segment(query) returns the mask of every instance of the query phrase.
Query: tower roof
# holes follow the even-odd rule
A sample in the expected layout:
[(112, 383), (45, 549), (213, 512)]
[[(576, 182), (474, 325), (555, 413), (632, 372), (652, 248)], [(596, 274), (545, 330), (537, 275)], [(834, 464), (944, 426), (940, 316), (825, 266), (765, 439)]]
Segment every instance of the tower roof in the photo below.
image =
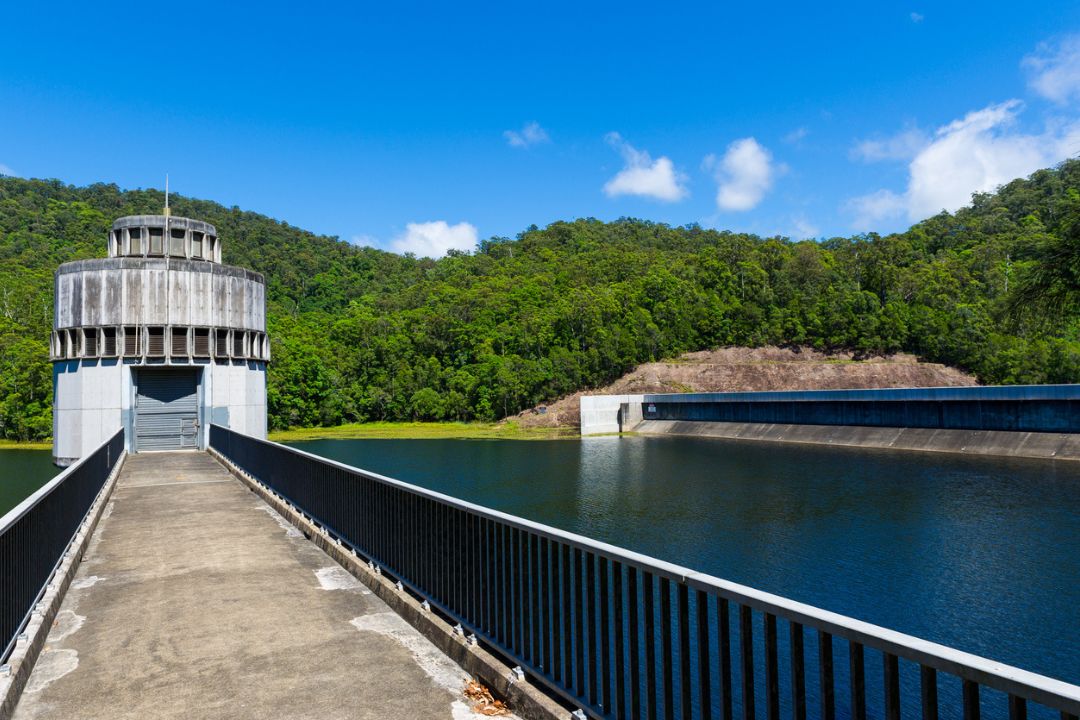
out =
[(221, 245), (216, 229), (212, 224), (189, 218), (164, 215), (133, 215), (119, 218), (114, 222), (109, 237), (109, 257), (157, 257), (176, 258), (217, 263), (221, 263)]
[(171, 228), (183, 228), (201, 232), (211, 235), (217, 235), (216, 227), (203, 221), (177, 216), (153, 215), (135, 215), (118, 218), (113, 224), (112, 230), (134, 227), (156, 227), (163, 228), (167, 225)]

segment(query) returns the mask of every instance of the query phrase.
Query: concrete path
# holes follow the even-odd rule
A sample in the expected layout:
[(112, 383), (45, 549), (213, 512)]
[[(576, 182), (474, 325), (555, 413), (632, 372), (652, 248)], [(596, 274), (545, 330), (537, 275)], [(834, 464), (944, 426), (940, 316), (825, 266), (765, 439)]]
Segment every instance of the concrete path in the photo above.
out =
[(253, 718), (469, 718), (474, 716), (462, 696), (466, 673), (203, 452), (130, 455), (17, 708), (15, 720), (35, 718)]

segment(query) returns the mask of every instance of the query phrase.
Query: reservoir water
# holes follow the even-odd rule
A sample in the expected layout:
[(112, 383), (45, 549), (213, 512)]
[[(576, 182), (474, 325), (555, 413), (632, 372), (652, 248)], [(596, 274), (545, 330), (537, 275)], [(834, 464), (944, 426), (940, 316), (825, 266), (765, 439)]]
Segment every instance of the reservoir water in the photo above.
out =
[[(1080, 683), (1080, 463), (973, 458), (959, 456), (685, 438), (612, 437), (548, 441), (466, 440), (360, 440), (295, 443), (302, 449), (504, 511), (1074, 683)], [(0, 451), (0, 515), (56, 474), (48, 451)]]
[(1080, 463), (976, 458), (963, 456), (669, 437), (610, 437), (555, 441), (413, 440), (314, 441), (294, 444), (304, 450), (847, 615), (1075, 683), (1080, 683)]
[(0, 516), (2, 516), (49, 480), (61, 470), (52, 464), (51, 452), (47, 450), (23, 450), (1, 449), (0, 454)]

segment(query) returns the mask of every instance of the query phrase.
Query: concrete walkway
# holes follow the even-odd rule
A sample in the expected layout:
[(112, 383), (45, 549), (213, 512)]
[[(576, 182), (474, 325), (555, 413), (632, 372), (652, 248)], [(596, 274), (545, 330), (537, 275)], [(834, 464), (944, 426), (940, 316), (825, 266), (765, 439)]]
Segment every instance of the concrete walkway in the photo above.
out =
[(203, 452), (130, 455), (17, 708), (14, 718), (253, 718), (468, 718), (474, 715), (462, 696), (466, 673)]

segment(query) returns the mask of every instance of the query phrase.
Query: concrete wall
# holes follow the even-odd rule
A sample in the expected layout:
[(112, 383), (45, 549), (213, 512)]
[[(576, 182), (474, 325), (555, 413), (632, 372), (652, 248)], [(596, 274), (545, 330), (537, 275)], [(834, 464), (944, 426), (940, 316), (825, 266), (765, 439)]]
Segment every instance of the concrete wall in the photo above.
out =
[(253, 361), (241, 364), (209, 364), (210, 378), (209, 386), (203, 389), (205, 409), (202, 421), (203, 437), (203, 448), (209, 443), (209, 424), (217, 424), (254, 437), (265, 439), (267, 434), (266, 375), (264, 363)]
[(638, 414), (643, 401), (644, 395), (598, 395), (596, 396), (581, 396), (580, 403), (581, 436), (585, 436), (620, 432), (619, 414), (621, 408), (624, 404), (639, 407)]
[(241, 268), (200, 261), (169, 259), (118, 258), (77, 261), (63, 264), (56, 272), (54, 329), (93, 326), (186, 325), (265, 331), (265, 285), (261, 275)]
[(53, 366), (54, 394), (53, 427), (53, 459), (58, 465), (65, 466), (90, 453), (115, 434), (124, 424), (124, 413), (130, 409), (130, 371), (117, 359), (55, 362)]
[(841, 446), (954, 453), (975, 455), (1080, 460), (1080, 434), (908, 428), (896, 428), (686, 421), (644, 421), (635, 428), (635, 432), (648, 435), (676, 435)]
[(53, 420), (53, 457), (56, 464), (65, 466), (90, 453), (122, 427), (127, 431), (128, 452), (134, 452), (134, 374), (141, 367), (174, 367), (193, 368), (200, 371), (199, 418), (201, 429), (200, 447), (206, 447), (209, 440), (209, 426), (212, 422), (258, 438), (265, 438), (267, 433), (266, 364), (258, 361), (218, 363), (156, 364), (152, 366), (115, 359), (85, 360), (55, 362), (53, 368), (55, 402)]
[(1020, 386), (886, 389), (876, 390), (645, 395), (645, 420), (857, 426), (1028, 432), (1080, 433), (1080, 385)]

